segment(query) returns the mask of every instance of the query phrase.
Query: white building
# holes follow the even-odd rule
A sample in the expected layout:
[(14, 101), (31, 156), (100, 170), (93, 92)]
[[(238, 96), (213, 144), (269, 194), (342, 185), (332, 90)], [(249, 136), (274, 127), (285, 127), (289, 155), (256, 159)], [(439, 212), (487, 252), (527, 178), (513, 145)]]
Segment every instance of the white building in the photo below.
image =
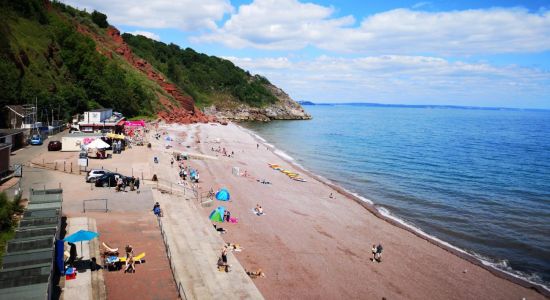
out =
[(78, 128), (83, 132), (95, 132), (105, 130), (116, 132), (121, 132), (124, 122), (125, 118), (122, 114), (115, 112), (109, 108), (104, 108), (85, 112), (78, 121)]

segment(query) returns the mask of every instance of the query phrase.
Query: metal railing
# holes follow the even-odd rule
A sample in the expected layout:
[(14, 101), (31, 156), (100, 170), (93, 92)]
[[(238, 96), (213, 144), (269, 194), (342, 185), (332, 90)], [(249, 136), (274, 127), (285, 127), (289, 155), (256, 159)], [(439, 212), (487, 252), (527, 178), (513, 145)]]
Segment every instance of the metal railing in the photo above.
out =
[(186, 300), (188, 299), (184, 288), (182, 283), (177, 278), (175, 267), (172, 258), (171, 248), (170, 248), (166, 234), (163, 226), (162, 217), (157, 217), (157, 219), (161, 233), (166, 252), (173, 278), (176, 284), (176, 286), (178, 293), (179, 298), (182, 299)]
[(156, 181), (145, 181), (143, 182), (152, 186), (161, 192), (168, 193), (172, 195), (187, 196), (191, 196), (198, 201), (200, 196), (198, 189), (193, 185), (189, 186), (185, 186), (171, 182), (166, 180), (159, 179)]
[[(108, 212), (108, 199), (86, 199), (88, 200), (83, 200), (83, 211), (85, 214), (86, 210), (91, 211), (103, 211)], [(90, 202), (98, 202), (100, 201), (104, 201), (105, 207), (106, 208), (86, 208), (86, 204)]]

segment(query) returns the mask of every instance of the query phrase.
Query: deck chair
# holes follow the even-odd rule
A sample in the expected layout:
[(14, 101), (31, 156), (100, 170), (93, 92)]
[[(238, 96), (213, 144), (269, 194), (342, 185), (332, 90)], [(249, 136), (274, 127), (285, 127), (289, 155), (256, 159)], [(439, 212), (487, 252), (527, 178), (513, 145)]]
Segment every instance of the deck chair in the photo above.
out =
[(119, 254), (118, 249), (119, 248), (112, 248), (108, 246), (108, 245), (103, 242), (102, 243), (103, 247), (105, 248), (104, 255), (117, 256)]
[[(143, 252), (134, 257), (134, 262), (138, 264), (145, 262), (143, 259), (146, 255), (146, 254), (147, 253)], [(126, 263), (126, 257), (119, 257), (120, 262), (125, 263)]]

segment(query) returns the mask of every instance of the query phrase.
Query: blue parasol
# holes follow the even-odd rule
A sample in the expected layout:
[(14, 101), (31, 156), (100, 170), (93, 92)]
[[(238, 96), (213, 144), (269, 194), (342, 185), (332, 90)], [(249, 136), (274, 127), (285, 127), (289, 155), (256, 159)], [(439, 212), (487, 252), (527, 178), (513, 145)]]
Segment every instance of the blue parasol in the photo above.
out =
[(82, 242), (91, 240), (99, 236), (100, 235), (96, 232), (84, 230), (80, 230), (75, 233), (69, 236), (64, 239), (65, 242), (70, 242), (74, 243), (77, 242), (81, 242), (81, 255), (82, 253)]

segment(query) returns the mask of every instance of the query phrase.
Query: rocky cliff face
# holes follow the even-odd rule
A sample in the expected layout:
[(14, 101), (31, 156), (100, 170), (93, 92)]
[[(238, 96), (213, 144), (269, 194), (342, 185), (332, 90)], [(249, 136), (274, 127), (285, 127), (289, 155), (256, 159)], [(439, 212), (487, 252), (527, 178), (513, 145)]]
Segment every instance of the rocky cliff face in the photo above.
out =
[(312, 118), (302, 107), (280, 88), (270, 84), (266, 86), (278, 100), (276, 103), (263, 107), (253, 107), (243, 104), (237, 104), (234, 106), (224, 106), (224, 107), (213, 105), (204, 109), (205, 114), (214, 116), (219, 119), (225, 119), (239, 121), (263, 121), (265, 122), (273, 120), (307, 120)]
[(175, 85), (167, 81), (164, 75), (154, 69), (150, 63), (143, 59), (136, 56), (122, 38), (119, 31), (111, 25), (106, 32), (106, 36), (97, 35), (84, 26), (79, 25), (78, 30), (82, 33), (91, 37), (97, 42), (97, 51), (110, 58), (115, 54), (120, 56), (132, 66), (146, 75), (148, 79), (159, 85), (166, 93), (172, 97), (172, 101), (163, 95), (158, 95), (160, 105), (164, 108), (157, 112), (157, 116), (168, 123), (180, 123), (185, 124), (201, 122), (203, 123), (216, 121), (216, 118), (222, 120), (247, 121), (294, 120), (306, 120), (311, 118), (297, 102), (292, 99), (282, 89), (270, 84), (265, 87), (279, 100), (275, 103), (262, 107), (254, 107), (238, 102), (233, 102), (229, 99), (220, 105), (215, 105), (205, 108), (203, 112), (195, 106), (192, 98), (184, 93)]
[(97, 51), (111, 59), (115, 53), (119, 55), (133, 67), (146, 75), (148, 79), (156, 83), (167, 94), (172, 98), (172, 100), (161, 94), (157, 94), (159, 103), (163, 107), (157, 113), (158, 118), (168, 123), (176, 123), (187, 124), (200, 122), (203, 123), (216, 121), (214, 117), (205, 115), (194, 104), (194, 100), (189, 96), (184, 93), (176, 86), (166, 80), (164, 75), (156, 70), (145, 60), (136, 56), (122, 38), (118, 29), (110, 25), (106, 31), (106, 36), (98, 35), (91, 31), (86, 27), (78, 24), (78, 31), (93, 38), (97, 44)]

